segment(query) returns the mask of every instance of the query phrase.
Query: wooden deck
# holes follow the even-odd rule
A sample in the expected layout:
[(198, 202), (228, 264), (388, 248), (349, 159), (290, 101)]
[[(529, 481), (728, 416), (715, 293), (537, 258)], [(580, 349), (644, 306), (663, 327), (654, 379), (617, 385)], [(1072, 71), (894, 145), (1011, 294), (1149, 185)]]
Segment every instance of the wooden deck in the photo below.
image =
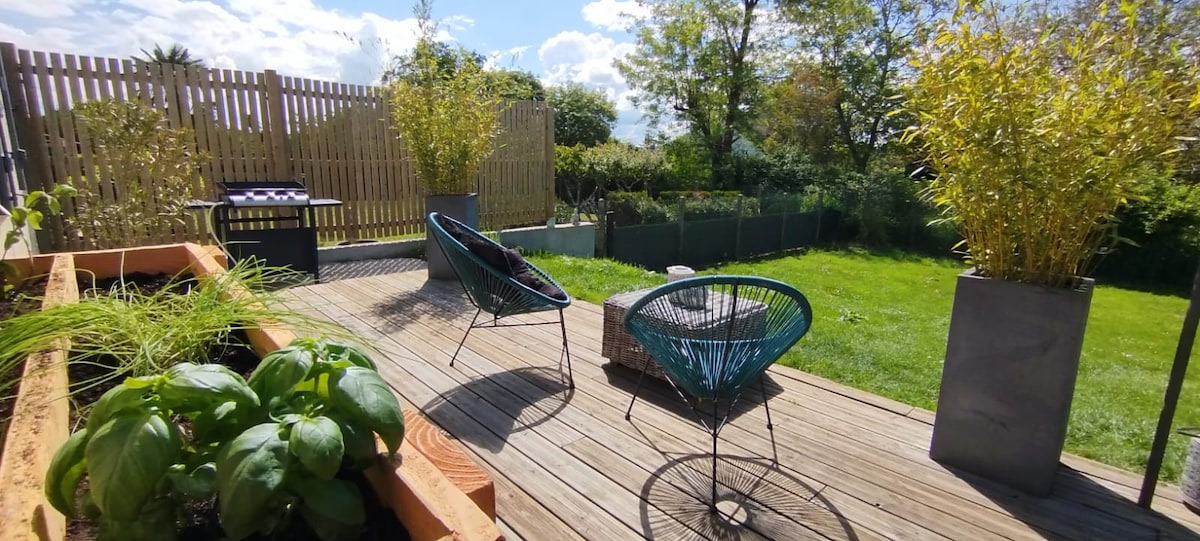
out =
[[(1200, 538), (1200, 518), (1182, 507), (1175, 487), (1161, 487), (1152, 513), (1133, 505), (1140, 477), (1080, 458), (1066, 457), (1052, 498), (1035, 498), (944, 468), (927, 457), (933, 414), (784, 367), (772, 367), (768, 384), (779, 466), (772, 465), (772, 446), (760, 400), (752, 400), (721, 433), (718, 476), (724, 493), (743, 503), (746, 525), (737, 528), (713, 519), (707, 511), (711, 439), (693, 420), (682, 400), (664, 384), (645, 385), (629, 422), (623, 418), (638, 374), (601, 358), (601, 307), (577, 301), (566, 312), (576, 389), (568, 393), (557, 373), (560, 340), (558, 325), (474, 330), (454, 368), (447, 363), (474, 311), (456, 283), (426, 283), (424, 270), (340, 281), (294, 289), (297, 298), (314, 310), (351, 328), (379, 352), (379, 369), (408, 407), (416, 407), (463, 445), (495, 479), (498, 520), (508, 539), (554, 540), (701, 539), (1110, 539), (1119, 540)], [(549, 320), (553, 313), (518, 318), (528, 321)]]

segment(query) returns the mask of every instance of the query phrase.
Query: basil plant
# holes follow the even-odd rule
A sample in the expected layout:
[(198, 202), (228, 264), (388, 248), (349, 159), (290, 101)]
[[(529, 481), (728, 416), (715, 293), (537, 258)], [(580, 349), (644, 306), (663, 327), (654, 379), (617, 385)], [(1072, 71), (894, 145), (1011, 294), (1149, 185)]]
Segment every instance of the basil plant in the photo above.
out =
[[(355, 485), (336, 476), (342, 469), (361, 470), (377, 459), (375, 434), (386, 444), (388, 455), (394, 454), (403, 440), (404, 424), (398, 401), (378, 373), (372, 360), (358, 348), (342, 343), (300, 339), (265, 357), (247, 381), (221, 364), (179, 364), (159, 375), (126, 379), (95, 402), (85, 427), (74, 433), (53, 457), (46, 479), (46, 497), (55, 508), (69, 517), (86, 517), (98, 522), (101, 539), (174, 539), (185, 502), (217, 498), (220, 523), (230, 540), (241, 540), (255, 533), (279, 532), (298, 515), (325, 541), (354, 537), (365, 521), (362, 497)], [(84, 476), (88, 487), (78, 495)]]

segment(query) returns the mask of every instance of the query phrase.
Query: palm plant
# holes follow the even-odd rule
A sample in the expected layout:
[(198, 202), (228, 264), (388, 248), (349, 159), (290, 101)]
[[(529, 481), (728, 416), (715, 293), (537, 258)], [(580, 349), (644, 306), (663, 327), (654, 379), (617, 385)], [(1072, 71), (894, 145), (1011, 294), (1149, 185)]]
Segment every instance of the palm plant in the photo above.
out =
[(154, 64), (169, 64), (180, 65), (190, 67), (203, 67), (204, 64), (202, 60), (192, 57), (188, 49), (179, 44), (171, 44), (165, 51), (157, 42), (151, 52), (141, 48), (141, 52), (146, 56), (143, 58), (134, 57), (133, 60), (139, 60)]

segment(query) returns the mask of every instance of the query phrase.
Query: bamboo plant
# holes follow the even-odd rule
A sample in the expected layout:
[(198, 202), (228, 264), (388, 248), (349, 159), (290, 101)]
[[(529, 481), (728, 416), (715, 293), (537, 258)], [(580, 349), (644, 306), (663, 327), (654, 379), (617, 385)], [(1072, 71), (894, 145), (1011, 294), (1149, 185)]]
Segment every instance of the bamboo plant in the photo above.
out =
[(918, 71), (905, 108), (918, 120), (904, 136), (921, 147), (934, 176), (926, 194), (943, 210), (943, 218), (959, 226), (968, 259), (982, 276), (1055, 287), (1068, 287), (1091, 271), (1097, 256), (1117, 243), (1115, 214), (1123, 204), (1139, 196), (1145, 177), (1169, 174), (1174, 154), (1186, 143), (1187, 129), (1199, 104), (1195, 69), (1173, 57), (1157, 55), (1139, 46), (1138, 3), (1122, 1), (1116, 9), (1102, 3), (1087, 21), (1073, 24), (1047, 15), (1029, 16), (1018, 8), (1001, 8), (999, 3), (962, 2), (953, 18), (940, 24), (931, 45), (918, 53), (914, 63)]
[(396, 78), (388, 89), (394, 125), (416, 166), (416, 176), (430, 195), (464, 195), (474, 191), (474, 177), (483, 161), (494, 151), (495, 140), (500, 130), (501, 100), (488, 90), (486, 77), (478, 64), (466, 60), (467, 54), (458, 54), (456, 64), (448, 68), (440, 64), (435, 38), (437, 25), (431, 19), (432, 4), (430, 0), (421, 0), (414, 10), (418, 18), (421, 33), (413, 55), (413, 71), (408, 76)]

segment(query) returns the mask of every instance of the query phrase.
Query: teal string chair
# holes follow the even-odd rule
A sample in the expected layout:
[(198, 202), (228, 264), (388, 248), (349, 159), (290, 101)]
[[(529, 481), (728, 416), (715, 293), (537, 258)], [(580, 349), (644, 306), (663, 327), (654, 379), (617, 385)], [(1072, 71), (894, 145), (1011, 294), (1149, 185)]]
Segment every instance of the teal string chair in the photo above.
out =
[[(773, 449), (774, 437), (764, 378), (767, 368), (809, 331), (812, 318), (811, 306), (802, 293), (785, 283), (763, 278), (743, 276), (709, 276), (676, 281), (654, 289), (627, 309), (623, 322), (629, 332), (662, 368), (669, 382), (686, 402), (713, 439), (711, 512), (717, 512), (717, 438), (744, 391), (756, 380), (760, 385)], [(644, 378), (646, 364), (643, 368), (626, 414), (628, 421)]]
[[(477, 328), (495, 328), (560, 324), (562, 339), (562, 349), (559, 362), (560, 375), (565, 360), (567, 371), (566, 381), (569, 388), (574, 389), (573, 376), (563, 310), (572, 304), (570, 297), (548, 274), (518, 257), (520, 269), (513, 269), (506, 260), (486, 261), (453, 236), (439, 222), (444, 219), (477, 250), (481, 247), (494, 254), (504, 254), (504, 247), (458, 221), (431, 212), (427, 218), (427, 226), (450, 263), (473, 306), (477, 311), (450, 361), (452, 367), (471, 331)], [(512, 316), (558, 310), (558, 321), (519, 323), (502, 323), (500, 319)], [(480, 322), (480, 316), (485, 312), (493, 317)], [(518, 271), (522, 276), (512, 276), (514, 270)], [(508, 258), (514, 257), (515, 252), (510, 252)]]

